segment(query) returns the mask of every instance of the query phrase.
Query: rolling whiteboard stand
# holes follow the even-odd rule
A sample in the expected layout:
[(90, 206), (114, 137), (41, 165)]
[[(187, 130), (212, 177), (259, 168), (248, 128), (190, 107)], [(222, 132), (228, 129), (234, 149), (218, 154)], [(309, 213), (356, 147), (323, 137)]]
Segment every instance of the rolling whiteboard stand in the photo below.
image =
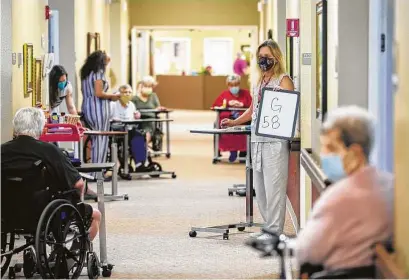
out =
[(272, 138), (288, 140), (291, 142), (295, 135), (296, 131), (300, 97), (300, 92), (269, 88), (264, 88), (259, 108), (255, 134), (261, 136)]

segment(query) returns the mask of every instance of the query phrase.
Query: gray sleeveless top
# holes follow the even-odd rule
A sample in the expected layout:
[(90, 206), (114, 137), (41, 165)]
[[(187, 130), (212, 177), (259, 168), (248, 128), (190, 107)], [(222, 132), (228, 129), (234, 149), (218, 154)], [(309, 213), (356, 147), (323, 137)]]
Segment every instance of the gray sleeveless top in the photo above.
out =
[[(285, 142), (286, 140), (277, 139), (260, 136), (258, 136), (255, 134), (258, 115), (259, 103), (258, 97), (260, 88), (261, 87), (261, 83), (258, 84), (258, 85), (254, 87), (252, 99), (253, 103), (253, 110), (251, 126), (251, 142), (270, 142), (283, 141)], [(277, 78), (271, 79), (270, 82), (264, 87), (269, 87), (274, 88), (279, 87), (281, 82), (284, 77), (289, 77), (289, 75), (287, 74), (282, 74)]]

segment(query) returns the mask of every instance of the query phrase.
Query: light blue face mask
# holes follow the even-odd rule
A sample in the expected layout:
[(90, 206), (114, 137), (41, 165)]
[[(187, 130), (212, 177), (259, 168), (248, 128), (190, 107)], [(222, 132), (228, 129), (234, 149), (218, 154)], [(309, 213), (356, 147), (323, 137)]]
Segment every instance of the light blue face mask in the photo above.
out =
[(61, 90), (63, 90), (65, 87), (67, 83), (67, 81), (60, 81), (58, 84), (58, 88)]
[(346, 174), (344, 169), (342, 160), (340, 156), (336, 154), (329, 154), (325, 155), (321, 155), (321, 165), (324, 172), (328, 179), (332, 181), (332, 182), (336, 182), (346, 177)]
[(230, 91), (233, 95), (237, 95), (238, 94), (240, 89), (238, 88), (240, 87), (230, 87)]

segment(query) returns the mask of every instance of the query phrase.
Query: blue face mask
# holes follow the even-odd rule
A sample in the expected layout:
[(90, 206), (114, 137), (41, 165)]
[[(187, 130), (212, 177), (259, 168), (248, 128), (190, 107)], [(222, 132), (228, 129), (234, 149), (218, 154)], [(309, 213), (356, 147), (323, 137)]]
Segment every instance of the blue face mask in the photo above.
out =
[(240, 87), (230, 87), (229, 91), (230, 89), (230, 91), (233, 95), (237, 95), (238, 94), (240, 89), (238, 88)]
[(345, 170), (344, 169), (342, 160), (340, 156), (336, 154), (329, 154), (327, 155), (321, 155), (321, 165), (324, 172), (328, 179), (332, 181), (332, 182), (336, 182), (342, 179), (346, 176)]
[(62, 90), (66, 87), (67, 81), (62, 81), (58, 83), (58, 87), (61, 91)]

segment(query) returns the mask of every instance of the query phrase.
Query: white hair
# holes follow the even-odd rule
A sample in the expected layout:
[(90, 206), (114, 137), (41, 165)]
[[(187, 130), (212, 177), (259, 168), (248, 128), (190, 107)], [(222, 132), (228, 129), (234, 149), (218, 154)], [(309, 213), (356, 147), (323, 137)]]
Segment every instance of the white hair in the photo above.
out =
[(147, 84), (151, 84), (156, 85), (157, 83), (155, 79), (151, 76), (144, 76), (142, 79), (142, 83)]
[(227, 85), (229, 83), (234, 83), (238, 82), (236, 83), (240, 82), (241, 78), (240, 76), (236, 74), (232, 74), (232, 75), (227, 76), (226, 81)]
[(346, 106), (340, 107), (329, 112), (326, 116), (325, 121), (322, 126), (322, 134), (326, 133), (330, 130), (339, 129), (341, 133), (341, 138), (347, 148), (348, 147), (353, 144), (357, 144), (361, 146), (367, 158), (369, 158), (375, 139), (375, 117), (366, 110), (354, 105)]
[(26, 107), (18, 110), (15, 115), (13, 119), (13, 131), (15, 136), (24, 135), (30, 136), (37, 139), (41, 136), (43, 129), (45, 125), (45, 117), (44, 112), (40, 109), (32, 107)]
[(128, 84), (123, 84), (125, 85), (121, 85), (119, 88), (119, 92), (120, 91), (124, 89), (130, 89), (132, 91), (133, 90), (131, 86)]

